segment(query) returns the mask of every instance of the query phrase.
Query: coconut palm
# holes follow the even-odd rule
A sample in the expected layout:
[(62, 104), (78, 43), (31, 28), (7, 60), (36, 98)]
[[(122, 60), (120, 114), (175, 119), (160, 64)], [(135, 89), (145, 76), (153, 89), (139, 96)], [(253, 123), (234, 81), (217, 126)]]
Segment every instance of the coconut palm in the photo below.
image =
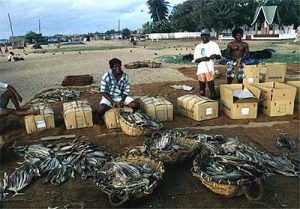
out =
[(168, 1), (162, 0), (147, 0), (147, 2), (146, 3), (150, 11), (148, 12), (151, 14), (151, 18), (152, 18), (154, 22), (157, 21), (161, 21), (165, 19), (167, 19), (168, 13), (168, 6), (170, 6), (170, 3)]

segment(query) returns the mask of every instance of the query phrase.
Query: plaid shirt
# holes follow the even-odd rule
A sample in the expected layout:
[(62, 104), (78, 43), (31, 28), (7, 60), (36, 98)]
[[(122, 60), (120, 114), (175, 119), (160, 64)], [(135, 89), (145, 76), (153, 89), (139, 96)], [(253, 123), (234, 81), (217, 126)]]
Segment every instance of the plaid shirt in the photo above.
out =
[(124, 95), (129, 95), (130, 91), (129, 81), (129, 77), (124, 71), (119, 81), (117, 82), (112, 72), (112, 70), (109, 70), (111, 71), (105, 73), (102, 78), (101, 82), (100, 91), (102, 93), (107, 93), (112, 97), (116, 97)]

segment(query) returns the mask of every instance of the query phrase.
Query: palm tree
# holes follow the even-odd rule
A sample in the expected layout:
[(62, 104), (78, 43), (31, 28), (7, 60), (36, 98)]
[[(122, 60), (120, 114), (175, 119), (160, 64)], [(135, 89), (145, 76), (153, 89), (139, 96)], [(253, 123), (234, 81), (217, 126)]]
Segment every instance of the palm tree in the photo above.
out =
[(148, 12), (151, 14), (151, 18), (152, 18), (154, 22), (157, 21), (161, 21), (165, 19), (167, 19), (168, 13), (168, 6), (170, 6), (170, 3), (168, 1), (162, 0), (147, 0), (147, 2), (146, 3), (150, 11)]

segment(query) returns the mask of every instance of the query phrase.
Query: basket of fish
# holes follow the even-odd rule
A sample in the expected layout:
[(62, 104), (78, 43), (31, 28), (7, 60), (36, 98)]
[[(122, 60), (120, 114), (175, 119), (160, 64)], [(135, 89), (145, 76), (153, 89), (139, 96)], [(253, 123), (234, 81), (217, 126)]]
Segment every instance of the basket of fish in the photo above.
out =
[(187, 158), (191, 158), (195, 153), (199, 145), (198, 141), (194, 139), (194, 136), (182, 130), (176, 129), (172, 129), (174, 130), (157, 131), (152, 134), (151, 137), (145, 140), (143, 145), (146, 151), (158, 158), (162, 161), (167, 164), (173, 164), (180, 163), (184, 162)]
[(129, 63), (124, 65), (125, 68), (128, 69), (135, 69), (140, 67), (140, 62), (131, 62)]
[(125, 154), (116, 157), (114, 161), (106, 163), (104, 167), (100, 170), (96, 176), (97, 186), (99, 186), (102, 191), (108, 195), (110, 203), (115, 206), (118, 206), (129, 200), (134, 200), (145, 196), (152, 193), (158, 184), (159, 180), (161, 180), (162, 176), (165, 172), (163, 163), (157, 159), (151, 157), (140, 152), (129, 152)]
[(154, 62), (149, 62), (148, 65), (148, 67), (153, 68), (158, 68), (162, 65), (160, 64), (162, 63), (156, 62), (152, 61)]
[(143, 113), (140, 112), (130, 113), (125, 112), (120, 115), (120, 126), (123, 132), (130, 136), (134, 136), (149, 135), (153, 133), (153, 132), (162, 128), (162, 124), (157, 123), (153, 118)]
[[(268, 173), (264, 167), (252, 162), (248, 161), (243, 161), (234, 157), (218, 155), (206, 157), (204, 158), (200, 155), (198, 155), (193, 162), (193, 166), (192, 171), (194, 176), (200, 179), (200, 180), (207, 188), (216, 193), (222, 195), (226, 197), (232, 197), (236, 196), (245, 195), (248, 199), (253, 200), (257, 200), (262, 197), (263, 189), (261, 182), (267, 177)], [(255, 195), (253, 197), (253, 191), (255, 191)]]

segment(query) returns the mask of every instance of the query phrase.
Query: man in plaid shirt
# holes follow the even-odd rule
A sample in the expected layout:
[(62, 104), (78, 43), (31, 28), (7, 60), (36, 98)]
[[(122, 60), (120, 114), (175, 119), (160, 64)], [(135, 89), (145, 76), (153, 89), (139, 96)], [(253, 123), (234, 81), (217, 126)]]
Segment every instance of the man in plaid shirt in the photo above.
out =
[(103, 116), (106, 111), (112, 107), (122, 107), (125, 105), (136, 110), (139, 108), (139, 104), (131, 97), (129, 95), (130, 91), (129, 80), (129, 76), (124, 72), (123, 72), (121, 68), (122, 64), (121, 60), (117, 59), (118, 58), (114, 58), (109, 61), (110, 70), (103, 75), (101, 82), (100, 91), (102, 94), (102, 98), (99, 105), (98, 110), (98, 117), (99, 117), (98, 121), (100, 125), (104, 125)]

